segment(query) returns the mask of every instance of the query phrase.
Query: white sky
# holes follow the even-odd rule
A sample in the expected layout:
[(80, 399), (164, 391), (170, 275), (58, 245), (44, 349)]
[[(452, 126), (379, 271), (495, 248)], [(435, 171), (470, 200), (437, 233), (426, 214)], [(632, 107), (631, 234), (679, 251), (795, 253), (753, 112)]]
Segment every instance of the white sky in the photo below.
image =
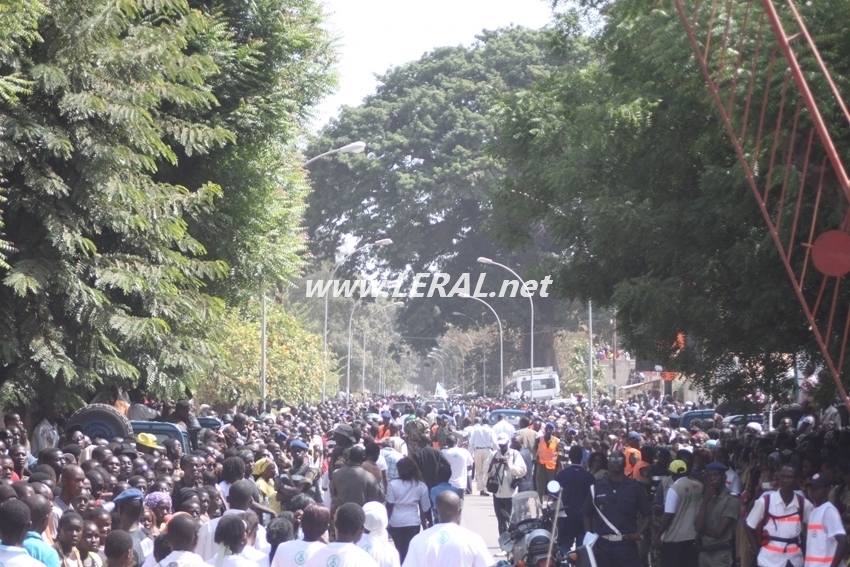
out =
[(338, 40), (339, 56), (339, 86), (337, 92), (326, 99), (316, 111), (317, 127), (321, 127), (334, 116), (342, 105), (356, 106), (376, 88), (375, 74), (382, 74), (390, 68), (419, 58), (425, 53), (441, 46), (471, 44), (482, 29), (494, 29), (514, 24), (538, 29), (548, 23), (551, 13), (548, 3), (544, 0), (324, 0), (329, 18), (329, 28)]

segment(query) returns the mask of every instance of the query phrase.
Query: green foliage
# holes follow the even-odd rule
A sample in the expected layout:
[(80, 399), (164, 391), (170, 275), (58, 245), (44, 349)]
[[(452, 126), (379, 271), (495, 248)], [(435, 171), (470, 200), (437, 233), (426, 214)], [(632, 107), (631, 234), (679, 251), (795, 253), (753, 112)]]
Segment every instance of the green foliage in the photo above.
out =
[(198, 118), (222, 125), (235, 134), (238, 143), (211, 150), (208, 154), (181, 158), (181, 166), (165, 172), (170, 182), (188, 185), (210, 180), (223, 187), (224, 192), (215, 209), (196, 217), (192, 230), (211, 256), (226, 261), (230, 267), (230, 278), (213, 283), (212, 291), (234, 301), (258, 296), (260, 282), (281, 283), (296, 275), (301, 267), (304, 237), (301, 221), (308, 187), (300, 166), (303, 159), (295, 144), (311, 117), (311, 109), (330, 89), (335, 81), (330, 69), (335, 61), (330, 35), (320, 26), (323, 17), (321, 4), (315, 0), (260, 0), (249, 2), (230, 0), (207, 0), (197, 3), (227, 21), (232, 49), (217, 45), (209, 51), (221, 71), (208, 82), (219, 105), (197, 114)]
[(9, 245), (0, 245), (9, 258), (0, 289), (0, 403), (22, 405), (47, 395), (76, 405), (102, 385), (140, 384), (157, 396), (181, 396), (228, 353), (222, 346), (224, 299), (255, 293), (262, 278), (270, 282), (296, 273), (303, 241), (299, 221), (306, 187), (293, 143), (313, 104), (329, 87), (331, 54), (327, 33), (320, 28), (321, 9), (314, 0), (203, 1), (187, 0), (57, 1), (46, 5), (30, 0), (11, 0), (0, 5), (0, 64), (12, 73), (0, 78), (0, 171), (9, 201), (5, 219)]
[[(289, 404), (312, 403), (319, 401), (325, 369), (323, 358), (321, 335), (306, 331), (296, 317), (289, 315), (278, 302), (268, 301), (267, 306), (267, 401), (272, 402), (282, 401)], [(260, 399), (260, 367), (261, 331), (259, 302), (253, 301), (244, 309), (229, 308), (220, 323), (222, 331), (218, 346), (226, 355), (213, 368), (206, 378), (198, 384), (197, 396), (203, 403), (247, 406), (256, 404)], [(336, 382), (329, 384), (328, 395), (335, 395), (337, 388)]]
[[(620, 0), (605, 3), (606, 24), (594, 41), (595, 63), (583, 69), (563, 67), (529, 90), (509, 94), (499, 112), (499, 155), (509, 161), (509, 173), (495, 199), (497, 220), (503, 239), (518, 247), (539, 239), (541, 229), (557, 246), (549, 265), (556, 274), (557, 294), (616, 307), (626, 346), (640, 358), (658, 361), (693, 376), (699, 386), (731, 399), (762, 390), (778, 396), (792, 352), (805, 361), (818, 358), (805, 319), (709, 97), (678, 16), (668, 3)], [(837, 77), (847, 77), (846, 46), (832, 40), (846, 24), (846, 8), (834, 3), (811, 3), (804, 11)], [(687, 334), (687, 348), (681, 351), (672, 347), (679, 331)]]
[[(505, 169), (486, 149), (499, 133), (490, 112), (499, 96), (528, 87), (564, 60), (547, 49), (552, 37), (550, 32), (513, 28), (484, 32), (471, 47), (445, 47), (434, 50), (417, 61), (392, 69), (381, 77), (377, 91), (356, 108), (346, 107), (310, 145), (309, 156), (361, 139), (368, 143), (365, 154), (341, 155), (310, 164), (314, 189), (308, 200), (306, 219), (313, 254), (320, 260), (331, 261), (342, 244), (352, 237), (362, 244), (388, 235), (395, 244), (358, 255), (346, 266), (349, 276), (358, 269), (405, 278), (408, 285), (415, 273), (440, 271), (454, 275), (487, 273), (484, 291), (498, 290), (507, 273), (476, 263), (477, 256), (488, 256), (513, 267), (525, 277), (534, 277), (527, 268), (538, 258), (494, 245), (490, 224), (491, 197)], [(491, 324), (491, 315), (466, 299), (410, 298), (398, 324), (406, 342), (419, 352), (426, 352), (447, 329), (447, 316), (453, 311), (465, 311)], [(521, 298), (493, 298), (493, 306), (505, 319), (505, 325), (528, 326), (528, 302)], [(559, 313), (554, 302), (540, 299), (538, 306), (538, 332), (554, 323)], [(543, 334), (537, 344), (541, 359), (552, 359), (551, 336)]]

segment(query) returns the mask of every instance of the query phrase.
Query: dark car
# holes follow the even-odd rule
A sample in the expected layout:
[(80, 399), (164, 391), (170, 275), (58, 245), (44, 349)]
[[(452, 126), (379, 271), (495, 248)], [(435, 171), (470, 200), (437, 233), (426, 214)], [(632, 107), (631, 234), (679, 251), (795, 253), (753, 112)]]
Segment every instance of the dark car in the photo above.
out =
[(697, 419), (703, 420), (706, 419), (713, 419), (716, 413), (715, 409), (706, 409), (702, 410), (694, 410), (683, 413), (680, 419), (680, 423), (679, 427), (689, 429), (692, 420)]

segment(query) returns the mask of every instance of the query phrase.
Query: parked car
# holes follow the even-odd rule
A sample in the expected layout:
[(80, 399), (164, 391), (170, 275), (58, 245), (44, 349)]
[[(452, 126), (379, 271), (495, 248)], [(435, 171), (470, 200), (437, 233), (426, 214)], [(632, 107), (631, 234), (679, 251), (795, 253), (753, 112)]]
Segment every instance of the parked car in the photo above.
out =
[(702, 410), (694, 410), (683, 413), (680, 418), (680, 423), (679, 427), (682, 427), (686, 429), (690, 429), (690, 424), (693, 419), (713, 419), (715, 415), (715, 409), (706, 409)]

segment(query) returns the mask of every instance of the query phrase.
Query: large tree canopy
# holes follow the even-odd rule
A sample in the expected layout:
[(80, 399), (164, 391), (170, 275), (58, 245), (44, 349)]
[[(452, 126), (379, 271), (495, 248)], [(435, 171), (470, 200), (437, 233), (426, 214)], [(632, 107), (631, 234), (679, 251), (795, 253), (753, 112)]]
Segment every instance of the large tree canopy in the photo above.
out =
[[(176, 395), (204, 373), (223, 351), (216, 344), (217, 320), (236, 286), (209, 288), (211, 282), (266, 277), (271, 280), (294, 271), (299, 205), (298, 176), (286, 177), (283, 156), (310, 104), (327, 88), (327, 38), (318, 28), (319, 10), (311, 0), (263, 0), (247, 4), (240, 2), (61, 0), (49, 3), (13, 2), (12, 9), (29, 9), (0, 32), (0, 56), (4, 66), (0, 86), (0, 168), (8, 198), (5, 216), (7, 238), (13, 246), (0, 290), (0, 380), (4, 402), (26, 402), (45, 394), (76, 402), (102, 384), (144, 384), (154, 393)], [(38, 17), (39, 42), (35, 40), (31, 13)], [(271, 241), (279, 248), (262, 248), (274, 225)], [(0, 23), (8, 21), (7, 4), (0, 11)], [(234, 247), (244, 246), (244, 262)]]
[[(490, 113), (501, 95), (529, 87), (566, 60), (549, 49), (551, 32), (515, 28), (484, 32), (471, 47), (444, 47), (427, 54), (419, 60), (393, 69), (380, 78), (379, 88), (358, 107), (344, 109), (310, 146), (310, 156), (361, 139), (369, 145), (365, 154), (317, 161), (309, 168), (313, 188), (306, 216), (312, 250), (319, 259), (332, 260), (340, 246), (352, 238), (363, 243), (390, 236), (395, 243), (356, 257), (358, 269), (404, 277), (409, 285), (414, 273), (445, 272), (456, 278), (469, 271), (474, 285), (479, 273), (487, 273), (484, 291), (500, 290), (499, 282), (510, 274), (475, 263), (478, 256), (489, 256), (517, 269), (525, 277), (533, 277), (528, 267), (534, 264), (536, 253), (512, 252), (494, 242), (489, 224), (492, 195), (505, 169), (486, 149), (500, 134)], [(422, 351), (435, 345), (432, 337), (443, 335), (451, 311), (466, 311), (492, 323), (492, 317), (467, 299), (411, 298), (400, 318), (400, 329), (406, 340)], [(492, 299), (494, 306), (510, 325), (528, 325), (528, 301), (523, 297)], [(550, 299), (538, 298), (538, 333), (554, 320), (555, 308)], [(535, 363), (554, 363), (551, 337), (543, 333), (535, 343), (541, 353)]]
[[(560, 297), (590, 299), (617, 309), (619, 325), (630, 351), (692, 374), (701, 386), (737, 400), (757, 387), (779, 393), (792, 354), (808, 359), (818, 356), (795, 295), (711, 101), (676, 12), (659, 2), (620, 0), (605, 3), (605, 24), (593, 43), (596, 61), (586, 69), (562, 68), (531, 89), (509, 96), (501, 113), (498, 154), (511, 165), (496, 199), (496, 218), (504, 239), (520, 246), (539, 236), (528, 228), (543, 226), (558, 249), (549, 264), (556, 273), (556, 288)], [(848, 76), (846, 48), (831, 41), (847, 21), (840, 3), (808, 4), (805, 16), (823, 45), (836, 77)], [(686, 349), (676, 340), (680, 332), (687, 335)]]

